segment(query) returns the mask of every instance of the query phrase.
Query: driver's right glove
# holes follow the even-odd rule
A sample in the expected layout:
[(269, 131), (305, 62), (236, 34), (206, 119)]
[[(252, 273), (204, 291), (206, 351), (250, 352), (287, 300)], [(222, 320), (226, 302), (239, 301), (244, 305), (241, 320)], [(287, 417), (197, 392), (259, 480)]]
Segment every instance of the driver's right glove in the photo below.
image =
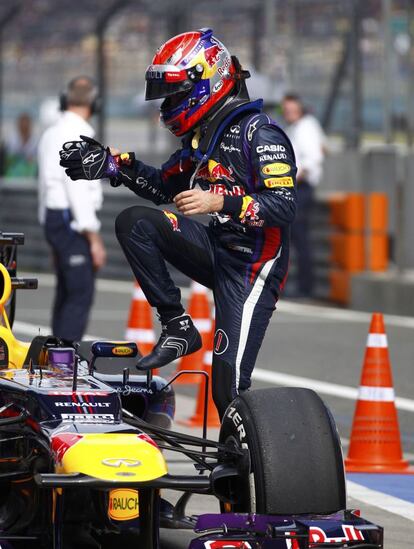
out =
[(65, 142), (59, 152), (60, 158), (60, 165), (64, 167), (67, 175), (73, 180), (83, 179), (90, 180), (101, 179), (107, 177), (111, 179), (111, 184), (115, 183), (118, 172), (118, 164), (114, 156), (112, 156), (108, 147), (106, 148), (93, 138), (81, 135), (81, 140)]

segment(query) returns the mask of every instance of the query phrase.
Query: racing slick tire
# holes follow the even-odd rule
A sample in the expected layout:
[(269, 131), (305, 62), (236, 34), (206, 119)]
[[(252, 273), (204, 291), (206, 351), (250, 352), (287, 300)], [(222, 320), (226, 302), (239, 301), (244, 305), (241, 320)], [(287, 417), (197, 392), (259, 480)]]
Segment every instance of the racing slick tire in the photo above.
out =
[(253, 512), (267, 514), (328, 514), (346, 508), (345, 480), (341, 444), (332, 415), (315, 391), (303, 388), (269, 388), (243, 392), (229, 405), (224, 416), (220, 433), (220, 442), (248, 448), (250, 461), (237, 486), (237, 502), (231, 506), (225, 504), (223, 509), (235, 512)]

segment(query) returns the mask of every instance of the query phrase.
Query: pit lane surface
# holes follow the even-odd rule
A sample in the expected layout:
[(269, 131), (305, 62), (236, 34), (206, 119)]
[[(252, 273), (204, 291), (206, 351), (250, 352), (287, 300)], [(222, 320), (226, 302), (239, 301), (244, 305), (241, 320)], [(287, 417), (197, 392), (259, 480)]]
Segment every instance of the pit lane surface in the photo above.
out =
[[(311, 385), (319, 392), (334, 414), (346, 453), (355, 402), (351, 392), (358, 386), (369, 323), (369, 315), (282, 300), (273, 318), (257, 362), (254, 388), (287, 383), (291, 385)], [(406, 476), (400, 481), (373, 476), (369, 480), (352, 475), (349, 493), (358, 496), (358, 500), (350, 498), (349, 507), (360, 508), (366, 518), (385, 527), (387, 549), (405, 549), (411, 546), (414, 535), (414, 506), (412, 495), (414, 491), (414, 476)], [(414, 382), (413, 369), (414, 343), (414, 319), (385, 317), (396, 393), (402, 399), (399, 403), (399, 418), (405, 457), (414, 463)], [(111, 281), (100, 281), (88, 330), (91, 335), (112, 339), (123, 339), (133, 285)], [(48, 327), (50, 319), (50, 312), (53, 295), (53, 279), (44, 275), (39, 278), (39, 291), (21, 291), (18, 296), (16, 335), (26, 340), (38, 333), (38, 326)], [(195, 388), (187, 386), (178, 392), (183, 395), (178, 404), (178, 414), (188, 418), (193, 413)], [(165, 532), (162, 537), (164, 548), (185, 547), (192, 534), (180, 531)], [(218, 507), (213, 499), (193, 496), (190, 511), (197, 512), (214, 512)], [(171, 459), (176, 472), (192, 471), (191, 466), (174, 455)], [(167, 367), (166, 374), (172, 370)], [(398, 489), (398, 481), (402, 487)]]

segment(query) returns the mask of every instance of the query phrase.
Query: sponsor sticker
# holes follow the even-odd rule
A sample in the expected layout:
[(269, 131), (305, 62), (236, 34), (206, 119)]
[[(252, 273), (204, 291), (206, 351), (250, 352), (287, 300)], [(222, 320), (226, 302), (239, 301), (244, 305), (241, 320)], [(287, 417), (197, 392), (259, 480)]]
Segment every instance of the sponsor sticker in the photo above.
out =
[(275, 178), (269, 178), (264, 180), (264, 183), (267, 188), (286, 187), (293, 187), (294, 185), (293, 178), (291, 177), (279, 177)]
[(122, 521), (126, 521), (135, 519), (139, 517), (139, 499), (137, 490), (129, 489), (122, 489), (111, 490), (109, 494), (108, 516), (113, 520)]
[(134, 350), (130, 348), (125, 346), (117, 346), (112, 349), (112, 354), (116, 355), (117, 356), (127, 356), (133, 354)]
[(257, 146), (256, 151), (256, 152), (260, 154), (268, 152), (286, 152), (286, 148), (282, 145), (278, 144), (271, 144), (269, 145), (261, 145)]
[(204, 542), (205, 549), (252, 549), (252, 545), (248, 541), (238, 540), (228, 540), (218, 539), (216, 540), (211, 540)]
[(270, 162), (280, 160), (287, 160), (287, 154), (285, 153), (276, 153), (272, 154), (264, 154), (259, 157), (259, 161), (262, 162)]
[(242, 224), (246, 224), (250, 226), (256, 227), (260, 227), (264, 225), (264, 220), (259, 218), (259, 214), (260, 206), (253, 198), (249, 196), (245, 196), (243, 199), (241, 212), (239, 216)]
[(247, 136), (248, 141), (252, 141), (253, 136), (255, 132), (257, 129), (257, 125), (259, 121), (259, 118), (252, 123), (250, 125), (248, 129)]
[(214, 352), (216, 355), (220, 355), (224, 353), (227, 349), (229, 344), (229, 340), (227, 335), (225, 331), (221, 329), (218, 329), (215, 334), (214, 343)]
[(263, 174), (268, 175), (282, 175), (287, 173), (291, 170), (291, 166), (285, 163), (279, 162), (275, 162), (277, 163), (272, 163), (265, 166), (262, 169)]
[(223, 62), (222, 66), (218, 67), (217, 71), (221, 77), (222, 77), (228, 74), (231, 63), (231, 61), (230, 57), (226, 57)]
[(229, 153), (234, 152), (241, 152), (241, 149), (231, 144), (230, 145), (226, 145), (226, 144), (222, 142), (220, 145), (220, 149), (224, 150), (224, 151)]
[(245, 191), (243, 187), (236, 185), (232, 186), (232, 188), (228, 189), (225, 184), (210, 184), (208, 192), (215, 194), (223, 195), (236, 196), (243, 196), (245, 195)]
[(132, 159), (129, 153), (121, 153), (121, 155), (119, 157), (119, 163), (123, 165), (131, 165), (132, 161)]
[(224, 83), (223, 80), (219, 80), (214, 86), (212, 90), (212, 94), (214, 94), (218, 92), (222, 87)]
[(166, 216), (170, 223), (172, 227), (173, 231), (181, 232), (179, 227), (178, 220), (177, 216), (173, 213), (167, 210), (163, 210), (164, 215)]
[(225, 180), (234, 183), (235, 179), (233, 176), (233, 170), (230, 165), (227, 169), (223, 164), (219, 163), (214, 160), (210, 159), (207, 164), (200, 169), (197, 173), (197, 177), (202, 179), (206, 179), (210, 182), (214, 182), (218, 180)]
[(78, 414), (73, 413), (69, 414), (61, 414), (62, 421), (69, 421), (79, 423), (92, 423), (96, 424), (105, 423), (112, 423), (116, 420), (113, 414)]
[(232, 420), (232, 421), (238, 432), (240, 441), (241, 442), (243, 443), (243, 439), (247, 438), (246, 437), (246, 432), (245, 427), (244, 427), (242, 418), (236, 408), (232, 406), (230, 406), (227, 411), (227, 417)]
[(63, 402), (56, 402), (54, 403), (55, 407), (66, 407), (72, 408), (70, 407), (85, 408), (108, 408), (112, 405), (111, 404), (110, 402), (88, 402), (90, 401), (84, 402), (67, 401)]
[(352, 525), (342, 525), (343, 536), (339, 536), (329, 537), (327, 533), (319, 527), (315, 526), (310, 526), (309, 531), (309, 543), (325, 543), (327, 544), (332, 543), (344, 543), (348, 541), (364, 541), (364, 537), (361, 531), (356, 528)]
[(210, 68), (215, 66), (218, 62), (223, 51), (223, 47), (222, 49), (218, 44), (215, 44), (209, 48), (205, 49), (204, 53), (205, 59), (208, 64)]

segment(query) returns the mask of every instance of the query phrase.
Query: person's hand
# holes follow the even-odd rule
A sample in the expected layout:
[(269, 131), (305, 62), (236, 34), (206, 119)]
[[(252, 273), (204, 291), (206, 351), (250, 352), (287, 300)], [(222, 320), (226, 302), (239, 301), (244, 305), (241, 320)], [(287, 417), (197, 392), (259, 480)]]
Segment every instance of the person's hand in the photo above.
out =
[(106, 251), (102, 239), (98, 233), (91, 232), (87, 232), (86, 235), (90, 245), (90, 252), (92, 257), (92, 261), (95, 272), (96, 271), (103, 267), (106, 262)]
[(187, 215), (205, 214), (222, 211), (224, 203), (224, 199), (223, 195), (214, 194), (207, 191), (203, 191), (198, 189), (193, 189), (182, 192), (174, 197), (174, 201), (177, 208), (182, 214)]
[(60, 157), (60, 165), (64, 167), (67, 175), (73, 180), (83, 179), (90, 180), (100, 179), (105, 177), (114, 178), (118, 175), (118, 165), (109, 148), (106, 148), (96, 140), (86, 136), (80, 135), (81, 140), (65, 142), (62, 147), (59, 153)]

